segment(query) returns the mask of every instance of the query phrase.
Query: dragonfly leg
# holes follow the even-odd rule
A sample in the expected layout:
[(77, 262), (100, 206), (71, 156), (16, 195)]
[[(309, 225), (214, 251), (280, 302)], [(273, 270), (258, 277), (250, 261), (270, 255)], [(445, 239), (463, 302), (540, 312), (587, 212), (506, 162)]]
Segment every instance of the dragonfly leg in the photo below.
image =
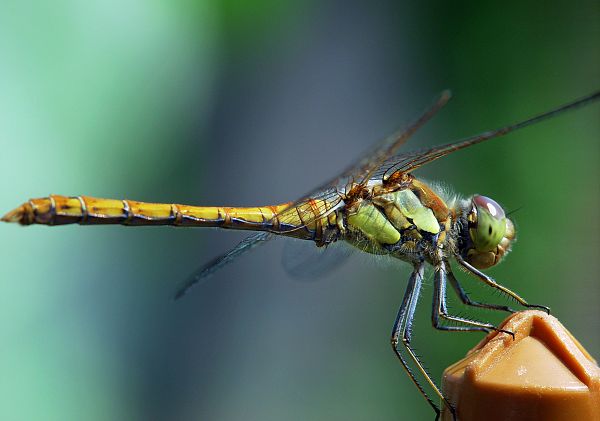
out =
[(424, 264), (421, 262), (416, 264), (413, 272), (410, 277), (404, 297), (396, 318), (392, 332), (391, 343), (394, 352), (400, 361), (410, 378), (426, 400), (436, 413), (436, 420), (438, 420), (440, 415), (440, 408), (434, 402), (417, 379), (413, 371), (399, 349), (400, 340), (410, 357), (430, 386), (452, 413), (454, 421), (456, 420), (455, 409), (443, 395), (423, 366), (414, 352), (410, 345), (412, 334), (412, 326), (416, 307), (422, 284), (424, 269)]
[(449, 269), (446, 275), (451, 285), (457, 294), (463, 304), (470, 306), (487, 309), (494, 310), (506, 311), (512, 313), (517, 311), (508, 306), (486, 303), (475, 301), (470, 298), (467, 293), (456, 278), (450, 269)]
[[(439, 330), (450, 331), (479, 331), (488, 332), (493, 330), (509, 334), (514, 337), (514, 333), (509, 331), (497, 328), (492, 324), (469, 319), (448, 314), (446, 299), (446, 291), (447, 275), (449, 275), (447, 262), (441, 260), (439, 264), (435, 266), (434, 285), (434, 295), (432, 313), (432, 321), (433, 327)], [(462, 324), (467, 326), (446, 326), (441, 324), (441, 319)]]
[(550, 310), (548, 307), (540, 305), (530, 304), (525, 300), (517, 294), (509, 289), (499, 284), (493, 279), (487, 275), (477, 269), (464, 260), (461, 256), (456, 256), (456, 261), (470, 273), (475, 276), (488, 285), (500, 291), (513, 299), (523, 306), (529, 308), (534, 308), (539, 309), (546, 312), (546, 313), (550, 314)]

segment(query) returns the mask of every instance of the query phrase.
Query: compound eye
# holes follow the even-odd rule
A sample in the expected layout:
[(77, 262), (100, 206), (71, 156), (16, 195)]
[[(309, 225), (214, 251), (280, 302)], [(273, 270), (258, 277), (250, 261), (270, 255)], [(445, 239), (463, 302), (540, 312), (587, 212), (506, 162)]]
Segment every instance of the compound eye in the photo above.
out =
[(506, 217), (503, 209), (497, 202), (492, 199), (485, 196), (477, 195), (472, 198), (474, 203), (478, 209), (485, 209), (493, 217), (499, 220), (503, 219)]
[(477, 195), (473, 197), (473, 203), (477, 211), (477, 219), (474, 227), (470, 229), (470, 235), (476, 249), (481, 252), (488, 252), (494, 250), (498, 245), (504, 236), (506, 231), (506, 218), (505, 213), (501, 206), (493, 200), (484, 196)]

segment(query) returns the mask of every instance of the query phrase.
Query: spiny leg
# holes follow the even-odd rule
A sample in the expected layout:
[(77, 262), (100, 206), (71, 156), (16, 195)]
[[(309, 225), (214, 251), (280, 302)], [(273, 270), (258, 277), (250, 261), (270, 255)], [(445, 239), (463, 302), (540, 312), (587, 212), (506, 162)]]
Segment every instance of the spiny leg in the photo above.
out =
[(506, 311), (512, 313), (517, 311), (508, 306), (494, 304), (488, 303), (484, 303), (472, 300), (468, 295), (454, 275), (450, 269), (449, 269), (447, 273), (447, 277), (451, 285), (463, 303), (470, 306), (487, 309), (494, 310)]
[(540, 305), (530, 304), (520, 296), (509, 289), (499, 284), (494, 280), (490, 277), (477, 269), (464, 260), (463, 258), (457, 255), (456, 258), (457, 262), (472, 274), (481, 280), (488, 285), (498, 290), (507, 295), (515, 300), (524, 307), (541, 309), (550, 315), (550, 310), (548, 307)]
[[(432, 313), (432, 321), (433, 327), (439, 330), (450, 331), (481, 331), (488, 332), (493, 330), (509, 334), (514, 337), (514, 333), (506, 330), (500, 329), (491, 324), (456, 316), (448, 315), (446, 296), (446, 276), (448, 272), (449, 265), (446, 261), (442, 260), (435, 266), (434, 285), (434, 295)], [(467, 325), (468, 326), (446, 326), (442, 325), (440, 319)]]
[(429, 396), (416, 378), (412, 370), (398, 348), (400, 335), (402, 332), (402, 343), (405, 348), (418, 369), (435, 392), (450, 410), (455, 421), (456, 419), (455, 410), (443, 395), (420, 362), (410, 345), (412, 334), (412, 326), (414, 315), (420, 292), (424, 270), (423, 262), (416, 264), (410, 277), (404, 297), (396, 318), (393, 329), (391, 339), (391, 344), (394, 351), (410, 378), (436, 413), (436, 420), (438, 420), (440, 415), (440, 409)]

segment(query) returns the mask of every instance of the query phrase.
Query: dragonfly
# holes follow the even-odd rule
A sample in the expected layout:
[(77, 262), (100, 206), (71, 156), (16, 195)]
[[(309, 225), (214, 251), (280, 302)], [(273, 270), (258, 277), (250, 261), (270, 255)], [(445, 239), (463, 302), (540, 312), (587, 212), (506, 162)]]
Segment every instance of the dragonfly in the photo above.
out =
[(66, 196), (54, 195), (30, 200), (3, 216), (2, 221), (25, 225), (38, 224), (51, 226), (69, 224), (92, 225), (117, 224), (133, 226), (164, 225), (187, 227), (214, 227), (255, 232), (229, 251), (208, 263), (193, 274), (176, 293), (175, 298), (181, 298), (192, 287), (243, 254), (277, 236), (291, 237), (314, 242), (317, 247), (326, 247), (334, 242), (344, 241), (363, 252), (396, 258), (413, 266), (391, 335), (392, 349), (413, 383), (439, 418), (443, 405), (456, 421), (456, 410), (426, 370), (411, 346), (414, 314), (421, 290), (426, 266), (434, 267), (432, 324), (434, 328), (446, 331), (495, 331), (515, 335), (490, 323), (450, 314), (446, 305), (447, 285), (451, 286), (464, 305), (499, 311), (514, 312), (512, 307), (472, 300), (453, 273), (449, 262), (453, 260), (467, 273), (526, 308), (535, 308), (550, 312), (547, 307), (530, 303), (483, 272), (487, 268), (497, 265), (510, 250), (516, 233), (513, 223), (501, 206), (491, 198), (477, 194), (467, 198), (451, 195), (421, 180), (412, 173), (422, 166), (456, 151), (502, 136), (591, 103), (600, 99), (600, 91), (519, 122), (444, 145), (405, 152), (399, 150), (418, 129), (431, 119), (451, 98), (450, 91), (443, 91), (429, 108), (408, 126), (376, 144), (368, 153), (340, 174), (298, 200), (273, 206), (251, 207), (212, 207), (95, 198), (86, 196)]

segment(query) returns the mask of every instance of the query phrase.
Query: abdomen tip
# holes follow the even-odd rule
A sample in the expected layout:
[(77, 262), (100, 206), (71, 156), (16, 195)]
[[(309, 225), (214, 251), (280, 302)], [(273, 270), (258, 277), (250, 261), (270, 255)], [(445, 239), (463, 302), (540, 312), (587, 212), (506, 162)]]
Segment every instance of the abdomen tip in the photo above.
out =
[(23, 224), (24, 223), (24, 219), (25, 211), (24, 205), (21, 206), (11, 211), (4, 215), (1, 219), (1, 221), (6, 222), (15, 223), (19, 223)]

